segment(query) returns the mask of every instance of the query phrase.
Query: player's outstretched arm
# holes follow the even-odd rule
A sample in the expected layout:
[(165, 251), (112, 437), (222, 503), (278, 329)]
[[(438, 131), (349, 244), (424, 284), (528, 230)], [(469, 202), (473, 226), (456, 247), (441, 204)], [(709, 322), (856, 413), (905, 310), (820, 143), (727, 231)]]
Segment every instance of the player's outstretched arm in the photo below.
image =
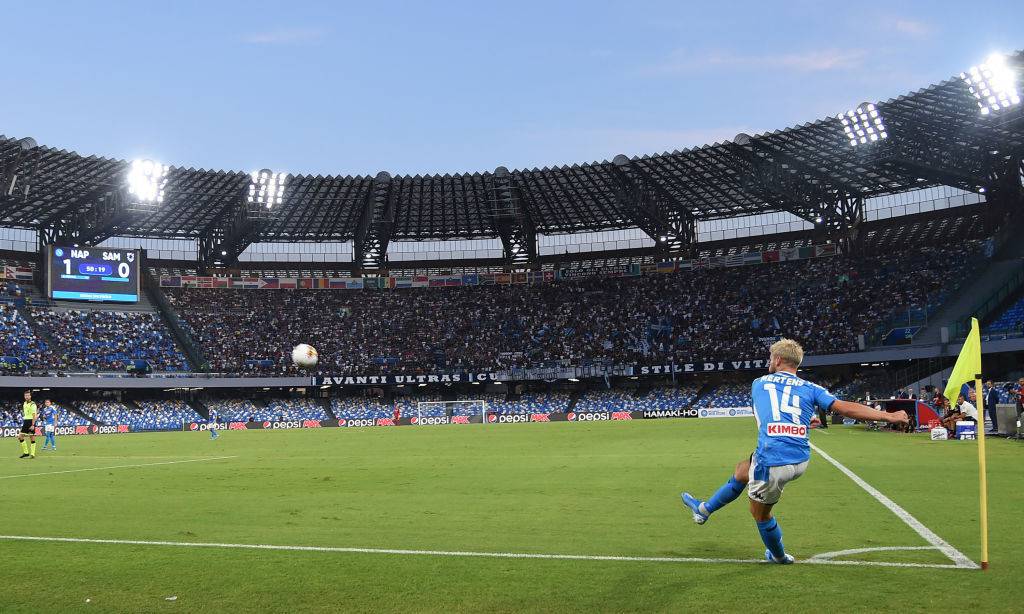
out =
[(888, 412), (876, 410), (865, 405), (853, 402), (840, 400), (837, 399), (832, 406), (832, 410), (844, 416), (858, 420), (886, 422), (897, 424), (907, 424), (909, 419), (905, 411)]

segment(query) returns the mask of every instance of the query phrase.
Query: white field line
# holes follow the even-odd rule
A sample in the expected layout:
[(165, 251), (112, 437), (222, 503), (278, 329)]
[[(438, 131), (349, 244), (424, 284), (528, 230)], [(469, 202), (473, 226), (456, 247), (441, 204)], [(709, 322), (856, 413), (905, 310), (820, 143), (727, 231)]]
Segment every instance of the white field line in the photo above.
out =
[[(345, 547), (297, 546), (280, 545), (132, 540), (6, 535), (0, 535), (0, 540), (17, 541), (51, 542), (176, 547), (310, 552), (329, 553), (399, 555), (445, 557), (466, 557), (508, 559), (529, 559), (655, 563), (720, 563), (767, 564), (764, 560), (754, 559), (700, 558), (690, 557), (661, 557), (527, 553), (392, 549)], [(796, 562), (800, 564), (951, 569), (959, 569), (957, 565), (941, 564), (854, 561), (818, 559), (813, 558)]]
[(953, 561), (957, 567), (972, 569), (979, 569), (979, 565), (929, 529), (904, 509), (818, 447), (811, 442), (811, 447), (823, 458), (833, 465), (893, 513), (929, 543)]
[(936, 546), (891, 546), (887, 547), (870, 547), (850, 549), (838, 551), (822, 553), (812, 556), (811, 560), (817, 561), (833, 559), (837, 557), (847, 556), (855, 554), (861, 554), (870, 552), (887, 551), (914, 551), (937, 550)]
[(237, 456), (222, 456), (220, 457), (214, 457), (195, 459), (157, 462), (149, 463), (133, 464), (86, 468), (54, 471), (0, 476), (0, 480), (40, 476), (95, 471), (114, 469), (146, 467), (190, 463), (211, 461), (237, 458)]

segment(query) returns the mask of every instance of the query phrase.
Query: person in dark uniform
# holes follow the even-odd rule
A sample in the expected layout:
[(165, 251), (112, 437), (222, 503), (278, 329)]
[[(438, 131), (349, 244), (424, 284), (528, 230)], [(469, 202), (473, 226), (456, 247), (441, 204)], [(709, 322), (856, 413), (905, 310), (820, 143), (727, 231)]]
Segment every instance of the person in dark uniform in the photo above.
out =
[(986, 382), (987, 390), (985, 399), (985, 403), (988, 414), (992, 424), (992, 431), (998, 433), (998, 427), (996, 407), (1000, 400), (999, 392), (991, 379)]

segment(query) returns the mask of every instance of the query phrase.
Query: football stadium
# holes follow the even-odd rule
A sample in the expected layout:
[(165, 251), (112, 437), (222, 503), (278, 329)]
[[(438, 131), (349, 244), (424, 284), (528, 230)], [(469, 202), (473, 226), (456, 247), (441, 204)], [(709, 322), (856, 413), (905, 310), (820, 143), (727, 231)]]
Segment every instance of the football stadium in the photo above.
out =
[[(928, 83), (902, 72), (890, 98), (848, 101), (818, 115), (663, 150), (594, 151), (589, 161), (466, 167), (458, 172), (323, 172), (298, 168), (196, 168), (194, 160), (134, 156), (116, 122), (95, 128), (117, 136), (100, 152), (32, 133), (0, 134), (0, 503), (3, 612), (612, 611), (1020, 611), (1022, 607), (1024, 472), (1024, 51), (1004, 47), (957, 60)], [(325, 43), (312, 29), (252, 35), (244, 44), (282, 50)], [(811, 68), (765, 53), (755, 66)], [(698, 71), (694, 98), (716, 95)], [(531, 93), (530, 77), (512, 70), (503, 74)], [(268, 83), (254, 70), (250, 95), (260, 97)], [(183, 127), (173, 115), (158, 120), (170, 136)], [(896, 23), (922, 46), (927, 31)], [(702, 62), (728, 68), (737, 56), (715, 56)], [(301, 123), (303, 102), (279, 110)], [(462, 74), (456, 87), (469, 96), (475, 78)], [(141, 75), (124, 88), (154, 86)], [(379, 73), (380, 87), (401, 75)], [(268, 141), (267, 151), (295, 145)]]

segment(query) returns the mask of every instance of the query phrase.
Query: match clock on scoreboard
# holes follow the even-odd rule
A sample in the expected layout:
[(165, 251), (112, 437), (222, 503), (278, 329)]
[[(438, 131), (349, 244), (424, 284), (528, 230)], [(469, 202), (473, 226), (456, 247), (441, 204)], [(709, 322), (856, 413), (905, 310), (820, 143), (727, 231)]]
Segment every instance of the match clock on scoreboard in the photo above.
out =
[(47, 288), (48, 296), (53, 299), (107, 302), (137, 303), (139, 299), (139, 250), (110, 248), (49, 246), (47, 253), (48, 267)]

